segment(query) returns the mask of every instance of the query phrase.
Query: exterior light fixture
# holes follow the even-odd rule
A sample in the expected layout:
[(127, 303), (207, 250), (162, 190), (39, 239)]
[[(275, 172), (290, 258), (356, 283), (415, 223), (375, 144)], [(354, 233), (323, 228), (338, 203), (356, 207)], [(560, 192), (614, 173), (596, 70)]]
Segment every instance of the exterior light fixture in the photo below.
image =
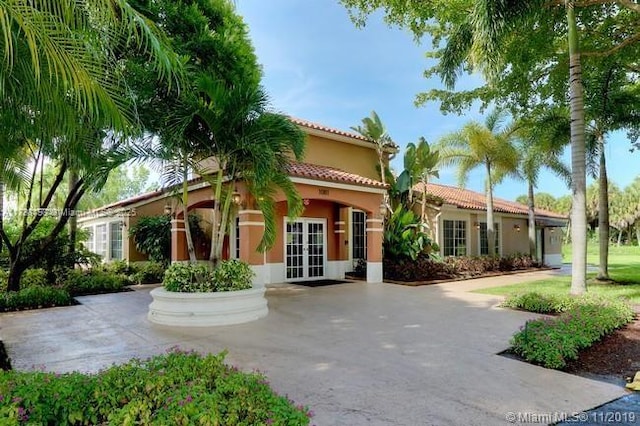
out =
[(232, 201), (234, 204), (239, 206), (241, 204), (242, 200), (241, 195), (237, 190), (238, 189), (234, 189), (234, 191), (231, 196), (232, 197)]
[(550, 233), (555, 233), (555, 228), (550, 228)]
[(521, 228), (519, 224), (515, 224), (513, 228), (516, 232), (520, 232), (521, 230)]
[(310, 201), (311, 203), (310, 199), (306, 198), (304, 199), (303, 200), (303, 205), (306, 206), (310, 205)]
[(164, 209), (164, 214), (167, 215), (171, 215), (172, 213), (172, 208), (170, 204), (165, 204)]
[(379, 210), (380, 216), (384, 218), (386, 215), (387, 211), (387, 207), (383, 200), (379, 206)]
[(480, 224), (479, 222), (475, 222), (474, 225), (476, 228), (476, 229), (480, 229)]

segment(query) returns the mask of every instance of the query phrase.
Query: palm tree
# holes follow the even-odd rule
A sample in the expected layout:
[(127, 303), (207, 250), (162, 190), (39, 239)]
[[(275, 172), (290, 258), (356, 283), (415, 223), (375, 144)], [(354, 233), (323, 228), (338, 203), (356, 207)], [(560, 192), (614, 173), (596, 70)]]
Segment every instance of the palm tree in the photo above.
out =
[(531, 257), (535, 257), (537, 252), (535, 226), (535, 191), (541, 171), (546, 167), (570, 184), (571, 180), (571, 173), (568, 167), (560, 158), (564, 149), (567, 144), (569, 135), (569, 119), (562, 111), (551, 110), (538, 117), (531, 120), (522, 120), (518, 131), (517, 150), (519, 154), (518, 168), (516, 175), (527, 182), (528, 228), (529, 249)]
[[(228, 230), (232, 205), (234, 182), (241, 180), (246, 184), (265, 220), (265, 229), (258, 250), (264, 251), (273, 246), (276, 236), (276, 216), (274, 199), (279, 189), (287, 199), (290, 218), (298, 216), (302, 210), (302, 201), (288, 175), (288, 166), (292, 158), (301, 160), (304, 152), (305, 135), (287, 116), (269, 111), (269, 99), (263, 89), (250, 82), (239, 82), (231, 87), (204, 74), (197, 79), (195, 94), (185, 99), (184, 108), (175, 119), (174, 131), (183, 138), (192, 141), (191, 153), (194, 170), (211, 185), (215, 202), (210, 255), (209, 260), (215, 265), (222, 257), (223, 242)], [(212, 175), (201, 168), (199, 160), (209, 157), (216, 159), (217, 169)]]
[[(99, 187), (110, 167), (117, 164), (103, 155), (102, 141), (86, 141), (85, 128), (109, 129), (115, 134), (123, 136), (136, 134), (133, 104), (124, 85), (118, 62), (123, 50), (146, 52), (160, 74), (170, 80), (174, 78), (178, 62), (153, 24), (143, 18), (124, 1), (100, 0), (46, 0), (37, 2), (25, 0), (8, 0), (0, 3), (2, 42), (0, 48), (4, 61), (0, 81), (2, 92), (0, 99), (1, 121), (6, 124), (3, 130), (10, 139), (7, 146), (25, 147), (29, 144), (39, 145), (38, 153), (59, 163), (59, 172), (49, 193), (38, 201), (38, 208), (47, 208), (70, 165), (83, 164), (77, 168), (86, 172), (75, 188), (70, 188), (64, 207), (73, 209), (86, 190)], [(31, 221), (24, 217), (20, 237), (12, 242), (0, 225), (0, 236), (9, 253), (10, 263), (8, 290), (18, 290), (20, 275), (31, 261), (22, 254), (22, 247), (43, 217), (37, 214)], [(12, 157), (3, 152), (3, 167), (0, 171), (0, 181), (6, 183), (19, 174), (19, 167), (4, 167), (9, 159), (24, 164), (25, 156)], [(40, 247), (44, 248), (51, 244), (67, 223), (70, 215), (62, 215), (50, 234), (40, 241)], [(35, 179), (32, 173), (28, 189), (31, 195)], [(32, 198), (26, 201), (27, 208), (31, 207)]]
[[(378, 157), (381, 181), (386, 187), (386, 177), (387, 165), (385, 161), (385, 154), (389, 148), (393, 147), (393, 142), (388, 133), (384, 125), (376, 112), (372, 110), (370, 117), (366, 117), (362, 119), (362, 125), (350, 127), (351, 129), (375, 143)], [(391, 211), (387, 193), (384, 194), (384, 203), (388, 211)]]
[[(501, 53), (502, 43), (514, 32), (521, 31), (522, 25), (535, 25), (535, 20), (539, 18), (542, 9), (560, 7), (562, 3), (542, 1), (521, 1), (507, 2), (500, 0), (476, 0), (467, 21), (457, 27), (452, 36), (448, 40), (440, 62), (440, 74), (448, 87), (453, 89), (457, 72), (466, 60), (475, 67), (482, 68), (486, 76), (491, 80), (507, 65)], [(571, 294), (580, 294), (586, 292), (586, 255), (587, 251), (586, 230), (586, 208), (585, 203), (586, 181), (585, 128), (585, 114), (578, 32), (575, 13), (576, 0), (564, 0), (568, 33), (569, 76), (569, 98), (571, 121), (570, 136), (573, 203), (571, 211), (572, 257), (572, 267)]]
[(408, 180), (409, 196), (409, 201), (411, 204), (414, 183), (420, 182), (422, 187), (421, 208), (421, 218), (422, 228), (426, 227), (429, 229), (430, 237), (433, 237), (431, 226), (426, 207), (427, 201), (427, 184), (431, 176), (438, 178), (439, 174), (436, 168), (439, 163), (439, 152), (431, 149), (427, 141), (421, 136), (417, 145), (413, 143), (409, 143), (406, 148), (404, 156), (404, 170), (398, 178), (399, 182), (405, 175)]
[[(515, 171), (517, 166), (518, 156), (513, 144), (516, 134), (513, 125), (502, 126), (507, 114), (503, 110), (495, 109), (486, 117), (484, 125), (473, 121), (463, 126), (461, 130), (445, 136), (438, 142), (437, 147), (440, 153), (440, 161), (443, 166), (453, 165), (457, 167), (458, 183), (464, 187), (470, 171), (478, 167), (484, 167), (486, 173), (485, 178), (486, 209), (487, 215), (487, 235), (489, 252), (490, 256), (495, 254), (495, 241), (493, 199), (493, 187), (504, 176)], [(493, 178), (499, 176), (497, 180)]]

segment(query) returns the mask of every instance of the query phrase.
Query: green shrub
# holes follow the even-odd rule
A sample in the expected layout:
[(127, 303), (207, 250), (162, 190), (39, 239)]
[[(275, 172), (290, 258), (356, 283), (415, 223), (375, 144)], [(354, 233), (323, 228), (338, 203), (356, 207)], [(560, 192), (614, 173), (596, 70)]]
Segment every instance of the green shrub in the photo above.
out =
[(131, 227), (129, 231), (129, 236), (133, 237), (138, 251), (148, 256), (149, 260), (162, 263), (168, 263), (170, 259), (171, 247), (171, 218), (168, 214), (158, 216), (149, 216), (139, 218), (136, 224)]
[(139, 264), (133, 264), (130, 268), (133, 272), (130, 276), (131, 282), (135, 284), (153, 284), (162, 282), (166, 268), (164, 264), (157, 262), (146, 262)]
[(213, 280), (212, 273), (206, 265), (187, 263), (174, 263), (167, 268), (163, 280), (163, 285), (167, 291), (180, 292), (210, 292), (215, 291), (215, 283)]
[(25, 270), (20, 279), (20, 288), (26, 288), (34, 286), (46, 286), (50, 284), (47, 278), (47, 271), (41, 268), (37, 268), (33, 269), (29, 269)]
[(252, 280), (255, 275), (251, 268), (247, 263), (234, 259), (233, 259), (220, 262), (213, 271), (213, 280), (215, 284), (216, 291), (231, 291), (248, 289), (252, 287)]
[(606, 335), (632, 321), (634, 317), (634, 311), (624, 302), (591, 297), (573, 299), (575, 304), (556, 318), (543, 319), (528, 321), (512, 339), (512, 345), (514, 352), (531, 362), (550, 368), (559, 369), (564, 367), (569, 360), (576, 359), (580, 350), (588, 347)]
[(69, 271), (63, 286), (69, 293), (75, 296), (94, 294), (110, 293), (123, 291), (125, 285), (127, 282), (126, 276), (113, 274), (100, 269), (80, 270), (77, 269)]
[(577, 303), (577, 299), (568, 295), (544, 294), (533, 292), (527, 292), (510, 296), (500, 305), (504, 307), (545, 314), (554, 314), (563, 312), (572, 307)]
[(0, 311), (11, 311), (40, 308), (59, 306), (67, 306), (73, 304), (73, 299), (67, 291), (61, 288), (46, 286), (34, 286), (36, 285), (22, 289), (17, 292), (5, 292), (0, 295)]
[(212, 272), (207, 265), (187, 263), (174, 263), (167, 269), (164, 275), (163, 284), (167, 291), (180, 292), (204, 292), (231, 291), (248, 289), (252, 287), (252, 281), (254, 274), (250, 267), (247, 263), (237, 260), (226, 260), (219, 263)]
[(292, 401), (275, 393), (268, 385), (264, 376), (257, 373), (244, 373), (224, 364), (224, 354), (201, 356), (195, 353), (174, 349), (167, 353), (144, 361), (133, 360), (123, 365), (114, 366), (95, 375), (86, 375), (79, 373), (56, 374), (40, 372), (8, 372), (0, 375), (0, 415), (7, 425), (30, 424), (67, 424), (71, 425), (94, 424), (114, 425), (133, 424), (184, 425), (188, 424), (211, 425), (308, 425), (311, 414), (304, 406), (294, 406)]
[(421, 219), (412, 211), (407, 209), (400, 205), (391, 214), (385, 224), (383, 236), (383, 249), (386, 257), (393, 259), (398, 259), (409, 258), (414, 261), (422, 254), (429, 254), (432, 250), (432, 242), (426, 233), (422, 231)]

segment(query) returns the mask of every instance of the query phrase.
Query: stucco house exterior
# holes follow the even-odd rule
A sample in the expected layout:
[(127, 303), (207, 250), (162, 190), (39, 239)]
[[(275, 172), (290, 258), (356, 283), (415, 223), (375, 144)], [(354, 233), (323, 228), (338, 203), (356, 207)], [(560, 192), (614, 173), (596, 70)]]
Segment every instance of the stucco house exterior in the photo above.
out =
[[(367, 282), (382, 282), (382, 241), (383, 221), (380, 211), (386, 189), (378, 179), (376, 145), (362, 136), (298, 119), (291, 118), (307, 135), (304, 161), (291, 163), (288, 172), (303, 200), (304, 210), (301, 216), (292, 221), (287, 218), (286, 200), (281, 193), (277, 201), (277, 239), (272, 249), (265, 253), (256, 252), (264, 227), (263, 215), (256, 207), (253, 199), (241, 182), (234, 183), (241, 200), (225, 249), (227, 257), (246, 260), (256, 272), (256, 285), (330, 278), (343, 278), (357, 259), (367, 259)], [(137, 251), (133, 239), (128, 237), (128, 229), (136, 223), (139, 217), (175, 212), (172, 222), (172, 261), (188, 260), (183, 218), (169, 191), (164, 190), (141, 195), (88, 212), (79, 218), (79, 224), (89, 232), (88, 248), (101, 255), (105, 261), (120, 259), (131, 261), (145, 260), (145, 256)], [(213, 192), (207, 183), (199, 179), (190, 180), (189, 195), (189, 211), (201, 215), (207, 233), (206, 224), (210, 222)], [(207, 247), (195, 247), (200, 259), (208, 258)], [(395, 152), (396, 148), (390, 145), (387, 154)]]
[[(224, 248), (225, 257), (246, 260), (257, 274), (254, 285), (322, 279), (341, 279), (360, 258), (367, 263), (367, 282), (382, 282), (382, 258), (383, 221), (381, 210), (386, 189), (379, 180), (377, 168), (378, 160), (375, 144), (359, 135), (298, 119), (291, 118), (307, 135), (307, 145), (303, 162), (291, 162), (288, 172), (303, 200), (304, 210), (301, 216), (291, 222), (287, 216), (286, 200), (281, 193), (277, 199), (277, 237), (274, 246), (264, 254), (256, 250), (264, 228), (264, 220), (253, 199), (241, 182), (233, 183), (240, 196), (240, 205), (236, 210)], [(172, 214), (172, 239), (171, 256), (173, 261), (188, 260), (182, 213), (169, 189), (144, 194), (87, 212), (78, 219), (79, 225), (90, 233), (86, 247), (103, 256), (104, 261), (123, 260), (131, 262), (147, 260), (145, 256), (137, 251), (134, 240), (128, 236), (128, 231), (142, 216)], [(484, 216), (482, 194), (453, 187), (430, 184), (426, 190), (445, 201), (442, 205), (429, 205), (442, 255), (475, 255), (483, 253), (482, 221)], [(526, 207), (516, 203), (496, 199), (496, 219), (499, 230), (499, 255), (528, 251)], [(559, 231), (554, 234), (556, 228), (565, 224), (566, 219), (554, 213), (539, 211), (541, 247), (545, 262), (554, 266), (561, 263)], [(214, 193), (207, 182), (197, 178), (190, 181), (188, 210), (201, 216), (204, 233), (210, 233)], [(206, 259), (210, 250), (204, 242), (195, 242), (198, 259)], [(395, 146), (390, 146), (386, 155), (396, 152)]]
[[(441, 200), (437, 205), (433, 203), (428, 206), (428, 217), (442, 256), (466, 255), (471, 256), (488, 255), (486, 208), (486, 199), (485, 194), (457, 187), (428, 183), (425, 192), (432, 197)], [(528, 206), (519, 203), (494, 197), (494, 227), (496, 238), (496, 255), (506, 256), (518, 253), (529, 253), (528, 226)], [(558, 267), (562, 265), (562, 228), (567, 225), (567, 217), (561, 214), (541, 209), (535, 209), (535, 216), (537, 251), (536, 258), (541, 259), (546, 266)], [(414, 192), (423, 192), (425, 187), (421, 184), (413, 186)]]

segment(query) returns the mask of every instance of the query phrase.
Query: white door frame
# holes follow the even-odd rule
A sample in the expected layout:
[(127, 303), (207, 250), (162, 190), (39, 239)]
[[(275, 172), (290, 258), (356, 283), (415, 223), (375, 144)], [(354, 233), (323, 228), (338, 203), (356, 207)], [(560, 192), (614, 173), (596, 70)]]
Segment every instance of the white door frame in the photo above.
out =
[[(283, 240), (284, 270), (284, 277), (287, 282), (303, 281), (313, 279), (324, 279), (327, 274), (327, 261), (328, 255), (327, 251), (328, 247), (327, 240), (327, 218), (322, 218), (300, 217), (292, 221), (292, 223), (302, 223), (303, 247), (302, 259), (303, 261), (303, 272), (301, 277), (293, 278), (288, 278), (287, 275), (288, 260), (287, 253), (287, 239), (288, 235), (287, 228), (287, 223), (290, 222), (288, 217), (284, 217), (283, 224)], [(308, 229), (308, 224), (313, 223), (321, 224), (323, 229), (323, 262), (322, 266), (324, 275), (320, 276), (309, 277)]]

